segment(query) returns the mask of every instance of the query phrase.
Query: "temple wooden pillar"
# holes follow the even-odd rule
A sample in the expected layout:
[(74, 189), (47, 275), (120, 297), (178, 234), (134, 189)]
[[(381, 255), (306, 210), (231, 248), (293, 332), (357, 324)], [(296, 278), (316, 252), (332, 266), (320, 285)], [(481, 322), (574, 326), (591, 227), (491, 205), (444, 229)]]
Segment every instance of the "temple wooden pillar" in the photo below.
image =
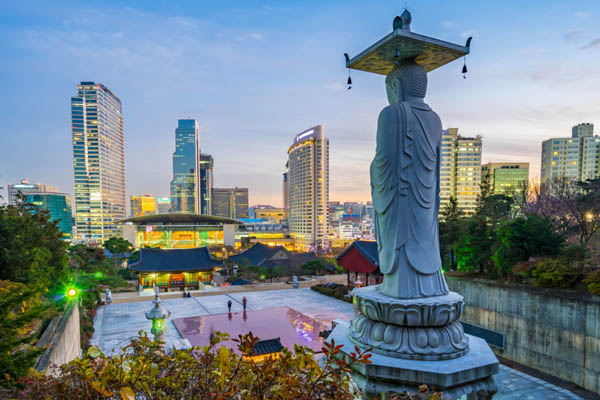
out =
[(370, 274), (366, 273), (366, 279), (365, 286), (369, 286), (369, 275)]
[(350, 287), (350, 272), (351, 271), (347, 270), (347, 286)]

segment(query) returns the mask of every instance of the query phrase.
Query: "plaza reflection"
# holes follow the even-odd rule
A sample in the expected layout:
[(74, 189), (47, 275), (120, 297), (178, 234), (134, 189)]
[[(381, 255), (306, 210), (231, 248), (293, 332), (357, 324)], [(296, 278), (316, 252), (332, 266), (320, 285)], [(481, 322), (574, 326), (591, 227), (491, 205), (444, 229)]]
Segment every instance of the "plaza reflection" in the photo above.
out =
[[(276, 338), (280, 338), (281, 344), (289, 349), (293, 349), (295, 344), (308, 347), (317, 353), (322, 352), (323, 338), (319, 337), (320, 332), (329, 328), (329, 326), (293, 309), (285, 307), (280, 307), (255, 311), (233, 312), (196, 317), (180, 318), (172, 321), (182, 337), (188, 339), (193, 346), (204, 346), (210, 343), (210, 333), (205, 327), (209, 326), (211, 330), (229, 333), (232, 338), (252, 332), (254, 336), (264, 340)], [(236, 343), (228, 341), (222, 344), (237, 351)]]

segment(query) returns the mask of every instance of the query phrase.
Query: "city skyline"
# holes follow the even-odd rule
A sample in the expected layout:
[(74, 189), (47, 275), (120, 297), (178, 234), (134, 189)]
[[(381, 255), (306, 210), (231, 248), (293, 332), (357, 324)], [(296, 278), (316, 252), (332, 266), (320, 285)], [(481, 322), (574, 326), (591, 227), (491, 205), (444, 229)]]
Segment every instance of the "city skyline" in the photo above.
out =
[[(73, 195), (68, 104), (63, 101), (72, 94), (73, 85), (86, 80), (101, 82), (119, 94), (123, 104), (127, 184), (127, 196), (143, 193), (165, 198), (170, 180), (173, 120), (190, 117), (202, 121), (200, 132), (203, 151), (214, 155), (216, 187), (248, 186), (255, 204), (266, 203), (281, 206), (281, 168), (290, 135), (316, 124), (323, 124), (331, 141), (331, 200), (370, 200), (368, 168), (374, 152), (375, 126), (370, 115), (383, 105), (383, 79), (352, 71), (353, 89), (346, 90), (342, 51), (354, 54), (365, 42), (364, 36), (385, 35), (390, 13), (400, 14), (403, 6), (391, 1), (374, 4), (347, 2), (314, 7), (304, 3), (290, 3), (278, 8), (262, 3), (232, 3), (231, 7), (185, 5), (130, 7), (108, 2), (109, 7), (95, 8), (67, 2), (62, 6), (31, 2), (1, 5), (4, 18), (2, 47), (8, 59), (0, 66), (4, 93), (0, 147), (4, 149), (0, 166), (0, 182), (6, 202), (6, 185), (27, 177), (37, 182), (51, 182)], [(425, 100), (440, 111), (444, 129), (457, 126), (466, 137), (481, 134), (484, 140), (482, 162), (530, 162), (532, 178), (539, 179), (541, 141), (554, 137), (568, 137), (571, 127), (581, 122), (597, 123), (598, 115), (594, 108), (598, 57), (598, 29), (592, 24), (600, 9), (593, 1), (571, 5), (555, 2), (509, 3), (474, 5), (464, 1), (452, 3), (407, 4), (415, 19), (414, 30), (460, 42), (473, 35), (472, 52), (467, 58), (468, 76), (463, 80), (459, 67), (447, 66), (430, 75), (431, 84), (439, 88)], [(24, 116), (32, 103), (40, 109), (40, 119)], [(203, 57), (189, 56), (189, 48)], [(48, 95), (38, 96), (41, 89)]]

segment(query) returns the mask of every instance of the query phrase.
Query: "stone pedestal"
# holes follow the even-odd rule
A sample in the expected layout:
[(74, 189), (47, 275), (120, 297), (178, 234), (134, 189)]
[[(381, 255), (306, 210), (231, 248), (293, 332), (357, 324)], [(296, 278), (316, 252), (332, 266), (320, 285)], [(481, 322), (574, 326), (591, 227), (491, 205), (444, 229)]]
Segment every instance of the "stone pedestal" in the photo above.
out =
[(393, 298), (380, 293), (377, 285), (354, 290), (353, 306), (358, 312), (349, 326), (338, 326), (328, 338), (343, 346), (345, 356), (354, 351), (355, 345), (372, 353), (372, 364), (358, 364), (353, 371), (353, 381), (368, 394), (378, 394), (382, 392), (417, 392), (420, 385), (425, 384), (435, 391), (443, 391), (446, 398), (459, 398), (463, 395), (469, 395), (469, 399), (490, 399), (497, 390), (493, 377), (499, 370), (498, 361), (485, 341), (465, 334), (459, 320), (464, 305), (463, 296), (453, 292), (441, 296), (406, 299)]
[[(414, 360), (389, 356), (373, 352), (371, 364), (360, 364), (353, 368), (352, 379), (357, 386), (367, 394), (381, 398), (381, 393), (418, 392), (419, 385), (426, 384), (431, 389), (443, 392), (445, 399), (458, 399), (464, 395), (468, 395), (468, 400), (490, 400), (497, 390), (493, 376), (499, 372), (499, 366), (498, 361), (486, 342), (482, 339), (471, 336), (465, 335), (470, 344), (468, 352), (460, 357), (438, 361)], [(349, 326), (337, 325), (327, 340), (333, 339), (337, 345), (343, 345), (343, 352), (345, 356), (353, 352), (355, 344), (349, 339)]]

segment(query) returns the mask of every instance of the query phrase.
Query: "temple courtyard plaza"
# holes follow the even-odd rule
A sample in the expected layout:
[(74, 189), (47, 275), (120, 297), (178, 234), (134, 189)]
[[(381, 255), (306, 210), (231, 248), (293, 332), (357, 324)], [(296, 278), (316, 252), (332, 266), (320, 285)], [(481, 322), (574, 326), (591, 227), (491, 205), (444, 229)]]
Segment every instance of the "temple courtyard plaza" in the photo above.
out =
[[(226, 293), (197, 297), (164, 299), (161, 304), (164, 309), (171, 312), (171, 316), (167, 321), (167, 330), (165, 336), (167, 346), (171, 347), (182, 339), (173, 323), (174, 319), (227, 313), (227, 301), (232, 300), (232, 312), (235, 318), (240, 318), (243, 310), (242, 300), (245, 295), (248, 301), (248, 318), (252, 318), (252, 311), (281, 307), (288, 307), (329, 326), (334, 319), (350, 321), (354, 314), (351, 304), (318, 293), (308, 288), (295, 289)], [(151, 297), (143, 297), (143, 301), (110, 304), (99, 308), (94, 322), (95, 331), (91, 344), (100, 347), (106, 355), (114, 352), (127, 343), (130, 337), (135, 336), (139, 330), (144, 330), (150, 335), (150, 322), (144, 316), (152, 307)], [(495, 376), (500, 391), (493, 399), (579, 399), (579, 397), (566, 390), (505, 366), (501, 365), (499, 374)], [(219, 330), (219, 326), (214, 326), (214, 330)]]

